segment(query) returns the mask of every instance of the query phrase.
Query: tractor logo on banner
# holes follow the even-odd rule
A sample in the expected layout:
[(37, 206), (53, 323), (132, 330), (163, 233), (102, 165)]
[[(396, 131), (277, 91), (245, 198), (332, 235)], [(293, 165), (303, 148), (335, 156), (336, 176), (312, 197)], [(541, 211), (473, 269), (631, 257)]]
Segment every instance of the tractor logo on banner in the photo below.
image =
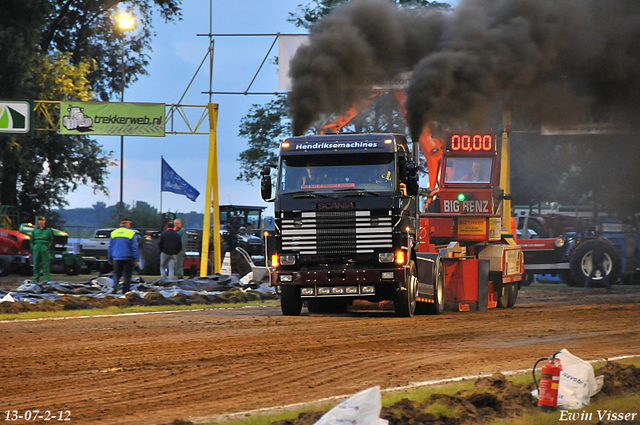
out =
[(33, 119), (34, 115), (33, 110), (33, 101), (27, 100), (0, 100), (0, 134), (16, 134), (29, 135), (33, 134)]
[(68, 130), (77, 130), (81, 132), (91, 131), (91, 127), (93, 123), (92, 118), (84, 114), (84, 108), (78, 107), (74, 107), (70, 106), (68, 109), (69, 115), (63, 117), (63, 126)]

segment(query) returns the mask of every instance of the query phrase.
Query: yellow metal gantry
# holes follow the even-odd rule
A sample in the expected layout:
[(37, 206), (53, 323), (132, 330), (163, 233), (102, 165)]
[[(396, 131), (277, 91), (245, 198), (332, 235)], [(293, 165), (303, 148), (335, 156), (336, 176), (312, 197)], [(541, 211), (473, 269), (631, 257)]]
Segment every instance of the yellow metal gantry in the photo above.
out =
[[(209, 135), (209, 149), (207, 173), (207, 186), (205, 196), (205, 212), (204, 217), (200, 275), (203, 277), (208, 275), (208, 265), (210, 232), (213, 232), (214, 248), (214, 254), (213, 269), (214, 273), (219, 273), (221, 268), (219, 194), (218, 183), (217, 133), (218, 104), (210, 104), (204, 105), (165, 104), (165, 135)], [(34, 110), (36, 123), (42, 123), (42, 127), (35, 127), (34, 131), (60, 131), (61, 114), (60, 109), (61, 101), (48, 101), (36, 100)], [(213, 213), (213, 229), (211, 229), (211, 217)], [(209, 126), (208, 130), (205, 126), (208, 120)]]

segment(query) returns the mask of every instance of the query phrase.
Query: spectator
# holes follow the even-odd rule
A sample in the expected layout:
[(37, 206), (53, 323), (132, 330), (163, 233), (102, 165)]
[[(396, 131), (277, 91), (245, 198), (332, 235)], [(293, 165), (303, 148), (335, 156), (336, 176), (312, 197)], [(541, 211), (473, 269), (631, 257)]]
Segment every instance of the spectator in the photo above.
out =
[(175, 223), (175, 232), (179, 235), (181, 239), (182, 247), (180, 251), (176, 257), (176, 261), (175, 270), (177, 278), (180, 279), (184, 278), (184, 257), (186, 249), (187, 241), (187, 234), (186, 230), (182, 226), (181, 219), (176, 219), (174, 223)]
[(167, 229), (161, 234), (158, 245), (161, 255), (161, 262), (160, 267), (162, 280), (167, 280), (167, 272), (168, 274), (169, 280), (174, 280), (175, 272), (175, 265), (177, 254), (182, 250), (182, 243), (180, 235), (174, 230), (174, 224), (172, 220), (167, 225)]
[(124, 218), (121, 222), (119, 228), (111, 232), (110, 241), (108, 251), (108, 262), (113, 265), (113, 273), (112, 277), (116, 288), (117, 293), (120, 277), (122, 277), (122, 293), (125, 294), (130, 291), (131, 278), (134, 267), (139, 264), (139, 255), (137, 239), (137, 235), (135, 231), (131, 230), (131, 220)]
[(38, 219), (38, 224), (33, 232), (32, 252), (34, 264), (33, 267), (33, 281), (38, 282), (40, 278), (41, 272), (45, 282), (48, 282), (50, 278), (50, 248), (53, 242), (53, 234), (51, 229), (46, 226), (46, 220), (44, 216), (40, 216)]

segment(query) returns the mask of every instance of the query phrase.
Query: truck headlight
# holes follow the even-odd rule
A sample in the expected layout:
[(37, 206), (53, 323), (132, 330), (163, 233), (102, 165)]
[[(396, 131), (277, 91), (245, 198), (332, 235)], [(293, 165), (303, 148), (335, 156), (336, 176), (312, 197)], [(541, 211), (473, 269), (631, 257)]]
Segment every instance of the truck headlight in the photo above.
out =
[(284, 275), (282, 274), (279, 276), (280, 282), (292, 282), (293, 280), (293, 276), (291, 275)]
[(390, 263), (394, 262), (394, 253), (390, 252), (387, 252), (383, 253), (379, 253), (379, 262), (382, 263)]
[(558, 248), (562, 248), (565, 244), (565, 240), (563, 238), (559, 237), (554, 241), (555, 246)]
[(294, 265), (296, 262), (296, 256), (291, 254), (282, 254), (280, 257), (280, 264), (285, 266), (290, 265)]

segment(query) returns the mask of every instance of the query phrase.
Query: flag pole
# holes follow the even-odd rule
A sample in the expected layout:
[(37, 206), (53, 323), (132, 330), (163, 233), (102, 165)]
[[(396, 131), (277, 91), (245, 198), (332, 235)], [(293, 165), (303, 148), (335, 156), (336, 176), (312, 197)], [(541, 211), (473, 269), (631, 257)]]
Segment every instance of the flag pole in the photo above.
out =
[(162, 214), (162, 193), (163, 175), (163, 157), (161, 154), (161, 175), (160, 200), (160, 209), (159, 213)]

